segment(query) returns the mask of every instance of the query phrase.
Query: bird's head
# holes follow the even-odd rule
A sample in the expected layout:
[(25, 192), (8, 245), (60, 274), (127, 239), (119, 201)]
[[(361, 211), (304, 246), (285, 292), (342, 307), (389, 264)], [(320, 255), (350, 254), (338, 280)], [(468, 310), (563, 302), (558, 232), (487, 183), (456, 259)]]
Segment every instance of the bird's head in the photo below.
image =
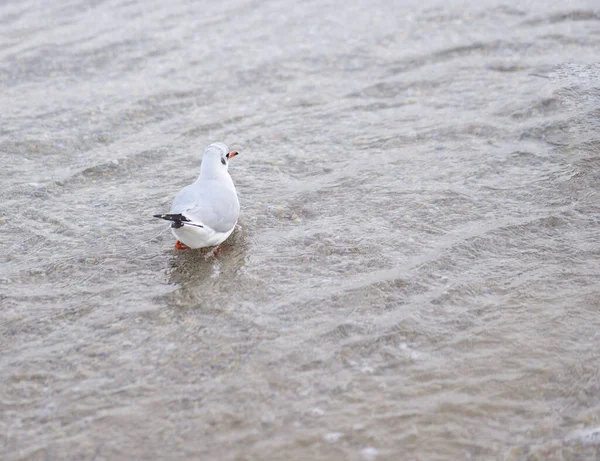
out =
[(227, 172), (228, 168), (229, 160), (238, 155), (238, 151), (229, 151), (228, 147), (225, 144), (218, 142), (209, 145), (203, 155), (201, 169), (210, 175), (217, 175), (223, 171)]

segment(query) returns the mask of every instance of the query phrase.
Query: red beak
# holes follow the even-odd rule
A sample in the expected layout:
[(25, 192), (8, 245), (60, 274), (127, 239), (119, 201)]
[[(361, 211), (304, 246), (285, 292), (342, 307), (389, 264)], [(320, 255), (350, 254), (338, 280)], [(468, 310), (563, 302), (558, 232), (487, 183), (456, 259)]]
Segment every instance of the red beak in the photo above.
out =
[(225, 156), (229, 159), (230, 159), (240, 154), (236, 151), (232, 151), (230, 152)]

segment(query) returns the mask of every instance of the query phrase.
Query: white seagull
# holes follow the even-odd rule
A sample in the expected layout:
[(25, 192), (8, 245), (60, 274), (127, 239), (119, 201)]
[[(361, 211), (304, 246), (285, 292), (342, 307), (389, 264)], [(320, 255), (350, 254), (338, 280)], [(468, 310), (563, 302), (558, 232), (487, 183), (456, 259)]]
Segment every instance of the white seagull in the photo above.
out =
[(154, 217), (171, 221), (171, 230), (177, 241), (174, 248), (181, 249), (191, 248), (193, 249), (217, 246), (227, 239), (233, 231), (239, 216), (240, 208), (235, 186), (228, 172), (229, 160), (239, 154), (235, 151), (229, 151), (225, 144), (218, 142), (210, 145), (205, 151), (202, 158), (200, 174), (194, 183), (182, 189), (176, 196), (168, 214), (159, 214)]

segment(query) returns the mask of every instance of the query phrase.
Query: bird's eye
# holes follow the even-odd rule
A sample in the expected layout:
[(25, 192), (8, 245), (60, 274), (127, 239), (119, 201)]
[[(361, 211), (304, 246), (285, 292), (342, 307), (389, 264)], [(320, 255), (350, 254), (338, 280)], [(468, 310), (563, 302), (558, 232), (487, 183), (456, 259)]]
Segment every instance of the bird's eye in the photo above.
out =
[(222, 157), (221, 159), (221, 163), (224, 165), (226, 165), (226, 161), (225, 158)]

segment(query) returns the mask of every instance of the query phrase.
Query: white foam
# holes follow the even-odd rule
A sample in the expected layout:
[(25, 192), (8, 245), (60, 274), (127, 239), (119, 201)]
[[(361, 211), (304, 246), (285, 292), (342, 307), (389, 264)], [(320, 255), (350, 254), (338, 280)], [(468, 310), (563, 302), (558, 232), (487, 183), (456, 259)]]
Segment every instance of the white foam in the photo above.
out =
[(369, 461), (373, 460), (379, 455), (379, 451), (376, 448), (372, 447), (365, 447), (361, 452), (362, 457), (365, 459)]
[(339, 432), (332, 432), (324, 435), (323, 438), (326, 441), (330, 443), (334, 443), (341, 439), (344, 435), (343, 433)]
[(325, 411), (320, 408), (316, 407), (311, 409), (310, 408), (309, 413), (313, 416), (323, 416), (325, 413)]
[(600, 445), (600, 426), (595, 428), (584, 429), (576, 431), (569, 436), (567, 440), (570, 442), (579, 442), (585, 445)]

